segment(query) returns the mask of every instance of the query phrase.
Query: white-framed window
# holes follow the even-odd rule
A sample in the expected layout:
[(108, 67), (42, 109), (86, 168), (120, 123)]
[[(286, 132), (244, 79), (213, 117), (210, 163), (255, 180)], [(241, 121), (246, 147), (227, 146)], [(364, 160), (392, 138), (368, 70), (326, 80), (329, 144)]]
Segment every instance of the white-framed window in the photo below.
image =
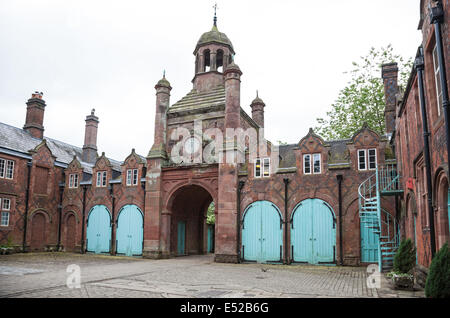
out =
[(306, 174), (311, 174), (311, 155), (309, 154), (304, 154), (303, 157), (303, 173)]
[(438, 58), (437, 53), (437, 45), (435, 45), (432, 53), (434, 70), (435, 82), (436, 90), (437, 108), (437, 112), (438, 116), (440, 116), (442, 107), (443, 107), (443, 96), (441, 84), (440, 79), (440, 70)]
[(126, 182), (127, 186), (137, 185), (138, 183), (138, 169), (128, 169), (127, 172), (127, 177)]
[(0, 226), (9, 226), (9, 217), (10, 213), (8, 212), (3, 212), (2, 210), (1, 215)]
[(358, 170), (374, 170), (376, 169), (377, 161), (377, 156), (375, 147), (370, 149), (359, 149), (358, 152)]
[(78, 181), (79, 177), (78, 174), (70, 174), (69, 177), (69, 188), (77, 188), (78, 186)]
[(257, 158), (255, 161), (255, 177), (259, 178), (262, 177), (269, 177), (270, 175), (270, 158)]
[(9, 211), (11, 206), (11, 202), (10, 199), (4, 198), (1, 200), (1, 204), (2, 210), (7, 211)]
[(10, 160), (5, 160), (7, 159), (0, 158), (0, 178), (13, 179), (14, 175), (14, 161)]
[(99, 187), (106, 187), (107, 177), (107, 172), (105, 171), (98, 171), (97, 174), (96, 186)]
[(314, 154), (304, 154), (303, 157), (303, 170), (304, 174), (320, 174), (321, 172), (321, 155), (320, 153), (316, 153)]

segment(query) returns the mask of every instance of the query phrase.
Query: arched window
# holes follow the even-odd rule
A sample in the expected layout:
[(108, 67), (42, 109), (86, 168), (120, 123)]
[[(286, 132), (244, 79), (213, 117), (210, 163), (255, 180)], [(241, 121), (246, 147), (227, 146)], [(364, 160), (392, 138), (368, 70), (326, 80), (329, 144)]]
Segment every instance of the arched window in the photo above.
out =
[(211, 63), (210, 50), (208, 49), (203, 52), (204, 57), (204, 61), (203, 72), (209, 72), (211, 67)]
[(220, 50), (220, 48), (217, 52), (216, 59), (216, 63), (217, 71), (219, 72), (223, 72), (224, 60), (224, 54), (223, 50)]

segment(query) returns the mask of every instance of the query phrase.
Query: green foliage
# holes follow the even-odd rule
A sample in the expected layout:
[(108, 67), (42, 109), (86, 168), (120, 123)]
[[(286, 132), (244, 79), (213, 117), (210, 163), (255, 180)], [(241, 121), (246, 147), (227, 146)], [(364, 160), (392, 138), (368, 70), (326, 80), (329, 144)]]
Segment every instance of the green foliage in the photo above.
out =
[(405, 87), (407, 82), (412, 65), (412, 59), (405, 60), (399, 55), (394, 54), (392, 46), (389, 44), (387, 47), (378, 49), (371, 48), (367, 56), (361, 58), (359, 63), (353, 62), (353, 70), (350, 71), (351, 79), (346, 87), (341, 90), (331, 110), (326, 113), (327, 118), (316, 118), (319, 126), (314, 129), (317, 133), (328, 140), (351, 138), (355, 132), (362, 128), (363, 124), (367, 123), (368, 127), (383, 136), (385, 132), (385, 124), (384, 113), (385, 105), (383, 81), (381, 77), (381, 65), (386, 63), (397, 62), (399, 69), (399, 85)]
[(409, 273), (414, 268), (416, 260), (416, 250), (413, 243), (412, 243), (411, 239), (403, 239), (401, 242), (399, 247), (396, 253), (394, 258), (393, 271), (397, 273)]
[(425, 287), (425, 293), (426, 297), (437, 298), (450, 298), (450, 248), (446, 242), (439, 251), (435, 255), (430, 266)]
[(278, 141), (278, 145), (286, 145), (289, 143), (278, 140), (277, 143)]
[(208, 207), (207, 216), (207, 224), (215, 224), (215, 215), (214, 210), (215, 212), (215, 207), (214, 202), (211, 202), (210, 206)]

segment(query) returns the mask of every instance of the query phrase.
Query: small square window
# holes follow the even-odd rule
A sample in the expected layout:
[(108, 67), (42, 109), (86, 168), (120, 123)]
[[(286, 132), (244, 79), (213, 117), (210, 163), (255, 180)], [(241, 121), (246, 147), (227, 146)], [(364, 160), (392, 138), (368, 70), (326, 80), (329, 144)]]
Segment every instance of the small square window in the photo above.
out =
[(2, 203), (2, 210), (4, 210), (9, 211), (10, 209), (10, 203), (11, 203), (10, 199), (3, 198)]

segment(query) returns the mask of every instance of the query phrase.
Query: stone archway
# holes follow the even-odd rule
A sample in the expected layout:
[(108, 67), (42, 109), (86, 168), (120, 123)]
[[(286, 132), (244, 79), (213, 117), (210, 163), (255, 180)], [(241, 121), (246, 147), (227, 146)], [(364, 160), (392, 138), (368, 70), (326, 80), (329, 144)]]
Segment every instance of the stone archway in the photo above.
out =
[(441, 248), (445, 242), (449, 241), (450, 231), (449, 223), (450, 219), (449, 210), (449, 196), (450, 198), (449, 189), (449, 185), (447, 177), (445, 172), (441, 171), (438, 176), (436, 184), (436, 189), (435, 193), (436, 197), (436, 204), (437, 212), (435, 217), (436, 225), (437, 249)]
[(207, 232), (208, 230), (206, 222), (207, 209), (213, 200), (212, 196), (206, 189), (201, 186), (192, 184), (183, 186), (178, 189), (172, 194), (167, 207), (171, 215), (170, 222), (170, 255), (175, 256), (202, 254), (207, 253)]

